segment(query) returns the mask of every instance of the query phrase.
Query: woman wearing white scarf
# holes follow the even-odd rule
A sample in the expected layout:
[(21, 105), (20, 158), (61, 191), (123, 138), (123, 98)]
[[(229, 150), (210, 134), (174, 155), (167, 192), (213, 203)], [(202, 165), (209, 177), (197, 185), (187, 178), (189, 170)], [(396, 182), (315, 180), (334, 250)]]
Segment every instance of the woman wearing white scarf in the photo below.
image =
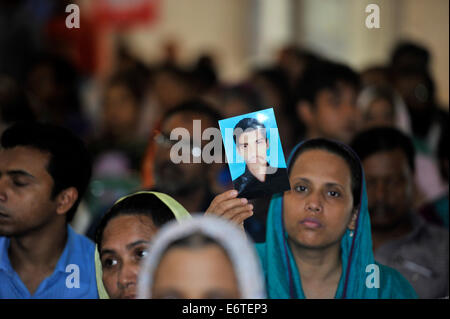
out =
[[(155, 281), (155, 275), (158, 274), (159, 266), (168, 253), (176, 247), (184, 250), (192, 251), (190, 247), (179, 245), (171, 247), (173, 243), (182, 241), (187, 238), (197, 235), (209, 239), (207, 246), (214, 246), (218, 245), (226, 254), (232, 266), (237, 285), (239, 292), (239, 297), (243, 299), (253, 299), (266, 298), (263, 275), (258, 258), (252, 244), (241, 230), (229, 222), (220, 218), (212, 216), (201, 216), (197, 215), (191, 219), (186, 220), (182, 223), (171, 222), (165, 225), (155, 237), (149, 255), (144, 259), (138, 279), (138, 299), (148, 299), (152, 298)], [(189, 257), (185, 254), (185, 258), (189, 258), (191, 263), (195, 255)], [(207, 245), (203, 245), (199, 247), (193, 249), (203, 248)], [(200, 282), (203, 278), (197, 278)], [(201, 262), (199, 258), (197, 261)]]

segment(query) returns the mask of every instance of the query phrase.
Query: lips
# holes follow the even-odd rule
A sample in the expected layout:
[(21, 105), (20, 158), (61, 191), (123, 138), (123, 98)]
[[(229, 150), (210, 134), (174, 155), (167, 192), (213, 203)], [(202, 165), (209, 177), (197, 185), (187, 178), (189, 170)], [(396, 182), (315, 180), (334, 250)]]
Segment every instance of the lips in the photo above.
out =
[(317, 229), (323, 227), (322, 223), (318, 220), (319, 219), (309, 217), (307, 218), (306, 218), (301, 221), (300, 220), (300, 224), (305, 226), (307, 228), (313, 229)]
[(5, 214), (4, 213), (0, 211), (0, 218), (9, 218), (9, 215)]

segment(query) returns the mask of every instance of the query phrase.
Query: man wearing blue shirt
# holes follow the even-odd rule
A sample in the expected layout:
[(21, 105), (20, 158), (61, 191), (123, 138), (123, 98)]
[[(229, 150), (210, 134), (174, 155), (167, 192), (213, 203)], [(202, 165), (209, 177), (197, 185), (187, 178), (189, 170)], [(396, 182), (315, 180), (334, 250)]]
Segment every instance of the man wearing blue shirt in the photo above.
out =
[(91, 161), (83, 142), (65, 129), (47, 124), (31, 123), (16, 124), (5, 131), (1, 137), (0, 164), (0, 298), (98, 298), (96, 284), (94, 260), (94, 244), (86, 238), (75, 233), (69, 224), (88, 185), (91, 174)]

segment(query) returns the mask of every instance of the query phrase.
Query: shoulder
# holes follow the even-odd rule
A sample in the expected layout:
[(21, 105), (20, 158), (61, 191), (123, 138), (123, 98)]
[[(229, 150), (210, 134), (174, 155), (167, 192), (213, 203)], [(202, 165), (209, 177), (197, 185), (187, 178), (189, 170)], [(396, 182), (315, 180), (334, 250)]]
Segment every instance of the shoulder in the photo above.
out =
[(78, 259), (83, 262), (81, 263), (89, 266), (88, 267), (92, 266), (93, 264), (95, 248), (95, 244), (91, 240), (85, 236), (77, 233), (68, 225), (68, 230), (69, 242), (68, 240), (69, 248), (69, 252), (72, 258)]
[(422, 229), (421, 236), (423, 240), (427, 242), (427, 245), (433, 245), (435, 248), (440, 247), (444, 250), (448, 252), (449, 242), (449, 234), (448, 230), (442, 227), (432, 224), (426, 221)]

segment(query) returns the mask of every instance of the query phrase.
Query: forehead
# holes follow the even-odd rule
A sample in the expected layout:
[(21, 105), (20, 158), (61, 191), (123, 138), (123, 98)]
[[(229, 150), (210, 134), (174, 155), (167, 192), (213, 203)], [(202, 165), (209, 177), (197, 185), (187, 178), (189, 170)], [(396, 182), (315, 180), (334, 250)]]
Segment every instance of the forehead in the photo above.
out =
[[(203, 286), (214, 285), (223, 283), (230, 284), (230, 276), (234, 277), (234, 269), (231, 262), (223, 249), (216, 244), (209, 244), (203, 247), (193, 248), (175, 247), (166, 252), (162, 258), (160, 264), (157, 269), (157, 275), (159, 280), (163, 279), (167, 284), (182, 285), (186, 285), (189, 290), (192, 286)], [(192, 281), (197, 283), (194, 285)], [(203, 280), (198, 280), (200, 278)]]
[(308, 150), (299, 155), (295, 161), (294, 165), (291, 172), (291, 177), (299, 177), (306, 178), (312, 181), (327, 183), (338, 183), (342, 185), (351, 187), (351, 174), (350, 169), (346, 161), (342, 157), (324, 150)]
[(381, 174), (395, 174), (409, 169), (408, 161), (406, 156), (401, 149), (398, 148), (393, 150), (387, 151), (383, 151), (377, 152), (371, 155), (364, 159), (363, 164), (366, 175)]
[(354, 98), (356, 96), (357, 92), (356, 88), (352, 85), (348, 83), (342, 81), (338, 81), (334, 86), (321, 89), (318, 93), (318, 97), (326, 97), (330, 95), (337, 94), (338, 96), (346, 98), (346, 97), (350, 98)]
[(253, 141), (260, 138), (264, 138), (266, 137), (264, 128), (258, 128), (256, 129), (252, 129), (244, 130), (244, 132), (240, 135), (238, 140), (242, 143), (243, 141), (247, 142), (249, 141)]
[(35, 148), (22, 146), (17, 146), (12, 148), (0, 150), (0, 171), (22, 170), (27, 172), (35, 176), (45, 175), (49, 175), (47, 169), (48, 164), (50, 159), (50, 153), (41, 151)]
[(103, 233), (102, 244), (103, 248), (114, 248), (121, 247), (138, 240), (144, 240), (149, 241), (157, 233), (157, 228), (150, 217), (142, 215), (125, 215), (121, 216), (118, 216), (111, 219), (106, 226)]
[(201, 120), (201, 129), (203, 130), (209, 127), (215, 127), (216, 122), (214, 124), (211, 119), (206, 115), (198, 113), (192, 112), (180, 112), (172, 115), (164, 121), (162, 129), (165, 132), (169, 132), (178, 127), (187, 129), (192, 136), (193, 134), (193, 130), (194, 120)]

